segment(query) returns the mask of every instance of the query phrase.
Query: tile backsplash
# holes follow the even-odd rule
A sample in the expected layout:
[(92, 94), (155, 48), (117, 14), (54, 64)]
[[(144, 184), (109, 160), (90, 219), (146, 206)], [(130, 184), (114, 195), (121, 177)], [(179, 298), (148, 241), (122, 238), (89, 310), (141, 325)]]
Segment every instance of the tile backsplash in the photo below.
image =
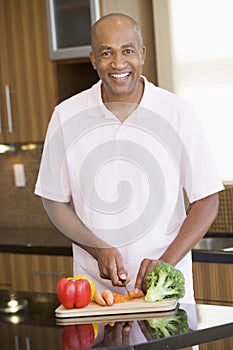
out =
[(219, 198), (219, 210), (218, 215), (216, 219), (212, 225), (210, 229), (211, 232), (230, 233), (233, 233), (233, 184), (231, 185), (226, 185), (225, 183), (225, 190), (221, 192), (220, 191)]
[[(43, 144), (37, 144), (37, 148), (29, 151), (22, 151), (18, 146), (15, 152), (0, 154), (0, 227), (19, 228), (51, 228), (51, 224), (48, 219), (42, 205), (41, 198), (34, 194), (34, 188), (37, 177), (43, 146)], [(218, 217), (212, 225), (210, 229), (211, 232), (233, 233), (233, 185), (225, 185), (225, 191), (220, 193), (220, 204)], [(19, 163), (24, 164), (26, 179), (26, 187), (15, 187), (14, 180), (13, 165)]]
[[(0, 227), (29, 228), (50, 228), (51, 224), (48, 219), (42, 205), (41, 198), (34, 194), (34, 188), (37, 177), (43, 146), (43, 144), (37, 144), (36, 149), (28, 151), (22, 151), (16, 144), (16, 151), (7, 153), (0, 154)], [(13, 165), (18, 163), (23, 164), (25, 169), (26, 183), (26, 187), (15, 187), (14, 178)]]

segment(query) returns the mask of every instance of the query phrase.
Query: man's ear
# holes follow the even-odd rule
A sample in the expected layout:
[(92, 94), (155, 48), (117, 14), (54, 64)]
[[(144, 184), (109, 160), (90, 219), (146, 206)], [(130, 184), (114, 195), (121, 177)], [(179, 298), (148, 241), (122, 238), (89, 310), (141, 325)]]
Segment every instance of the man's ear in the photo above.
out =
[(93, 51), (91, 51), (89, 55), (90, 60), (94, 69), (96, 70), (96, 67), (94, 55)]
[(144, 65), (146, 53), (146, 48), (147, 47), (143, 46), (141, 48), (141, 55), (142, 65)]

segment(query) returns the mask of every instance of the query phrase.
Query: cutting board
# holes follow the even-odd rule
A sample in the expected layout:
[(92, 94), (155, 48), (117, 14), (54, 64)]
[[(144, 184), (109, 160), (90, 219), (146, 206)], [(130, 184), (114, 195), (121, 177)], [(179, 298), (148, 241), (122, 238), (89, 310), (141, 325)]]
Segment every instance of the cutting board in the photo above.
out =
[(147, 302), (142, 298), (136, 299), (122, 303), (118, 303), (111, 306), (102, 306), (98, 305), (94, 302), (92, 302), (87, 306), (83, 308), (75, 309), (66, 309), (61, 305), (55, 310), (55, 314), (56, 318), (77, 318), (94, 317), (98, 316), (100, 317), (104, 316), (104, 317), (112, 315), (124, 315), (146, 313), (164, 312), (168, 311), (175, 310), (177, 306), (177, 300), (169, 300), (150, 303), (151, 302)]

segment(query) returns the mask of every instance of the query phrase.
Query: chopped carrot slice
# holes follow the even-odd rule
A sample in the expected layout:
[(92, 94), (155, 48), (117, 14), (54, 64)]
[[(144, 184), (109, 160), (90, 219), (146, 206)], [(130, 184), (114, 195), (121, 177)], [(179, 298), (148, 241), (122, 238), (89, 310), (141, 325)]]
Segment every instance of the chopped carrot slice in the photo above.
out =
[(128, 297), (121, 294), (115, 293), (113, 293), (114, 299), (114, 304), (119, 303), (125, 302), (128, 301)]
[(144, 296), (144, 294), (142, 290), (139, 290), (137, 294), (135, 291), (136, 290), (130, 290), (129, 293), (129, 298), (133, 299), (140, 298)]
[(127, 296), (121, 295), (123, 294), (113, 293), (114, 299), (114, 304), (119, 303), (125, 302), (130, 300), (140, 298), (144, 296), (143, 291), (139, 290), (136, 294), (134, 290), (130, 290), (132, 291), (129, 291), (129, 295)]

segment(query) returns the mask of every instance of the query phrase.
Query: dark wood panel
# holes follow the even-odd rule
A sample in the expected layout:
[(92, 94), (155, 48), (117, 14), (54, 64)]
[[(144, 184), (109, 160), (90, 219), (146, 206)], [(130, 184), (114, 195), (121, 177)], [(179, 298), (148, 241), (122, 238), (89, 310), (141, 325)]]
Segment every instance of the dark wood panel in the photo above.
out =
[[(5, 141), (10, 142), (43, 141), (49, 120), (54, 106), (56, 102), (53, 65), (49, 60), (48, 48), (46, 15), (44, 1), (18, 0), (1, 0), (0, 5), (0, 12), (2, 13), (0, 38), (1, 44), (1, 89), (3, 93), (2, 100), (4, 120), (4, 133)], [(6, 126), (7, 115), (4, 88), (7, 83), (10, 87), (11, 94), (10, 94), (12, 114), (13, 132), (9, 133)]]
[(221, 305), (228, 305), (229, 303), (233, 303), (233, 265), (231, 264), (212, 263), (194, 262), (193, 267), (194, 287), (196, 299), (201, 300), (204, 302), (208, 302), (211, 301)]
[(73, 275), (73, 261), (72, 257), (58, 256), (45, 255), (23, 254), (11, 254), (12, 285), (15, 290), (22, 291), (32, 291), (41, 292), (56, 293), (57, 289), (57, 284), (60, 278), (64, 277), (68, 277)]

